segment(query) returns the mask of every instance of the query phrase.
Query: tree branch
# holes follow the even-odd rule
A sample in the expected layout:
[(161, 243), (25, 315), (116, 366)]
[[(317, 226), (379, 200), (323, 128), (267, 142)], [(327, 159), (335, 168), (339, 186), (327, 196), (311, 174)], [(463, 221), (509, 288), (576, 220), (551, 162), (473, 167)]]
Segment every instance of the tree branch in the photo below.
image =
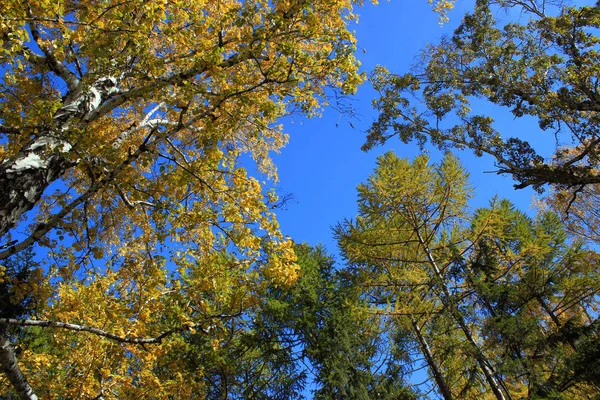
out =
[(122, 190), (120, 187), (116, 186), (116, 189), (119, 195), (128, 208), (133, 209), (138, 205), (140, 205), (150, 207), (157, 207), (157, 205), (153, 203), (145, 201), (131, 201)]
[(22, 130), (18, 128), (11, 127), (4, 125), (0, 124), (0, 133), (5, 134), (13, 134), (17, 135), (22, 133)]
[(136, 160), (144, 153), (148, 151), (148, 141), (154, 132), (153, 130), (135, 152), (129, 155), (123, 162), (101, 179), (92, 185), (79, 197), (64, 207), (58, 212), (49, 218), (46, 222), (38, 224), (33, 233), (26, 239), (6, 250), (0, 253), (0, 260), (4, 259), (28, 247), (37, 241), (57, 225), (61, 220), (78, 206), (82, 204), (98, 192), (101, 188), (114, 181), (117, 175), (122, 172), (125, 168)]
[[(212, 327), (204, 328), (201, 324), (189, 325), (184, 325), (180, 327), (171, 329), (160, 334), (154, 337), (142, 337), (120, 336), (101, 329), (83, 325), (57, 321), (41, 320), (18, 319), (10, 318), (0, 318), (0, 324), (20, 326), (32, 326), (50, 328), (59, 328), (72, 331), (82, 332), (86, 332), (112, 340), (120, 343), (139, 344), (160, 344), (167, 337), (173, 334), (193, 329), (202, 331), (204, 333), (208, 334)], [(2, 344), (0, 336), (0, 345)]]
[[(129, 100), (134, 99), (143, 94), (156, 91), (171, 85), (178, 84), (197, 75), (209, 70), (212, 66), (205, 63), (198, 63), (197, 65), (185, 71), (169, 76), (156, 79), (153, 83), (143, 86), (134, 88), (120, 93), (104, 103), (85, 116), (84, 122), (88, 123), (97, 119), (117, 108)], [(240, 63), (247, 61), (254, 58), (251, 54), (243, 54), (239, 53), (233, 55), (214, 67), (221, 68), (229, 68)]]
[(61, 62), (57, 59), (51, 51), (44, 47), (41, 41), (41, 37), (33, 18), (30, 8), (28, 6), (27, 13), (32, 20), (28, 21), (28, 26), (35, 42), (45, 55), (45, 57), (39, 56), (29, 49), (28, 54), (27, 54), (34, 63), (38, 65), (46, 64), (50, 69), (50, 70), (65, 81), (68, 87), (69, 91), (73, 92), (76, 91), (80, 83), (79, 79)]
[(133, 133), (141, 129), (148, 127), (153, 128), (157, 126), (157, 122), (151, 123), (152, 120), (150, 118), (163, 107), (165, 106), (165, 102), (160, 102), (148, 112), (139, 124), (131, 126), (130, 128), (122, 132), (115, 140), (111, 146), (116, 149), (120, 147), (124, 141), (128, 139)]
[[(214, 325), (204, 326), (204, 324), (192, 324), (188, 323), (176, 328), (173, 328), (153, 337), (120, 336), (98, 328), (91, 327), (86, 325), (76, 324), (58, 321), (5, 318), (0, 318), (0, 359), (2, 355), (1, 351), (4, 349), (2, 339), (3, 325), (24, 326), (32, 326), (46, 328), (59, 328), (72, 331), (81, 332), (86, 332), (112, 340), (120, 343), (137, 344), (160, 344), (166, 338), (171, 335), (182, 332), (195, 330), (208, 334), (217, 327)], [(204, 320), (220, 319), (222, 320), (241, 316), (241, 312), (233, 314), (219, 314), (206, 316)]]

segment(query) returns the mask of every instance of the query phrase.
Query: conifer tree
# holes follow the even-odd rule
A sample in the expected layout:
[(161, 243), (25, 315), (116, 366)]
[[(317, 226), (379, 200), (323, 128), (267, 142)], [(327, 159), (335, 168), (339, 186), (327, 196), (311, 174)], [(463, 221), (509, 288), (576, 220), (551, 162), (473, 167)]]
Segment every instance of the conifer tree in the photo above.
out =
[[(569, 237), (559, 217), (551, 213), (543, 213), (532, 219), (519, 212), (506, 200), (492, 202), (489, 208), (470, 213), (467, 204), (471, 192), (466, 173), (456, 158), (448, 154), (438, 165), (430, 165), (426, 156), (420, 156), (411, 162), (397, 157), (390, 152), (379, 158), (376, 170), (366, 183), (359, 185), (358, 215), (355, 221), (347, 220), (337, 226), (336, 232), (342, 252), (349, 265), (347, 270), (360, 282), (359, 289), (370, 310), (407, 335), (413, 346), (412, 359), (419, 367), (419, 359), (426, 366), (439, 394), (446, 399), (477, 398), (513, 399), (518, 398), (586, 398), (600, 393), (597, 383), (597, 347), (588, 345), (598, 338), (597, 313), (600, 278), (597, 272), (598, 254)], [(585, 367), (578, 365), (576, 360), (585, 360)]]

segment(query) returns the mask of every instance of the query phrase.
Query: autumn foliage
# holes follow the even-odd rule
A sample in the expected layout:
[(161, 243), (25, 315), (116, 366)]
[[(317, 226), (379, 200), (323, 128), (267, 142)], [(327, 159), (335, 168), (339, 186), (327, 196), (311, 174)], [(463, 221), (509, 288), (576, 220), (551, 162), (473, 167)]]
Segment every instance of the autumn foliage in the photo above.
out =
[[(527, 216), (506, 200), (491, 200), (489, 207), (471, 211), (468, 175), (457, 158), (448, 153), (437, 165), (422, 155), (409, 162), (389, 152), (379, 158), (374, 174), (359, 187), (358, 217), (341, 222), (334, 230), (345, 265), (339, 265), (323, 248), (296, 244), (281, 232), (275, 212), (285, 201), (274, 188), (279, 177), (271, 158), (288, 142), (282, 118), (297, 113), (312, 117), (345, 96), (353, 95), (366, 76), (359, 70), (352, 24), (361, 1), (343, 0), (42, 0), (32, 1), (0, 0), (0, 296), (0, 397), (30, 399), (199, 399), (210, 398), (297, 399), (313, 384), (315, 398), (412, 400), (431, 391), (446, 399), (589, 398), (599, 395), (598, 262), (598, 88), (598, 6), (562, 8), (544, 0), (478, 0), (452, 37), (426, 49), (420, 71), (397, 76), (380, 67), (371, 78), (381, 97), (374, 104), (380, 115), (368, 133), (365, 150), (396, 136), (441, 148), (467, 148), (496, 158), (500, 172), (513, 175), (518, 187), (555, 185), (536, 216)], [(522, 138), (502, 138), (489, 116), (476, 114), (470, 107), (475, 98), (506, 107), (516, 117), (536, 117), (542, 130), (554, 130), (573, 144), (557, 148), (554, 158), (544, 159)], [(527, 23), (498, 24), (491, 11), (496, 7), (523, 9)], [(444, 22), (452, 0), (427, 0)], [(407, 383), (415, 370), (427, 371), (429, 382), (425, 388)]]
[(379, 158), (377, 168), (367, 181), (358, 187), (358, 218), (340, 223), (336, 230), (342, 254), (348, 262), (347, 273), (355, 276), (357, 289), (365, 300), (364, 308), (392, 326), (390, 336), (403, 336), (408, 365), (416, 369), (426, 368), (430, 381), (425, 387), (432, 387), (443, 399), (493, 399), (528, 398), (577, 399), (592, 398), (599, 393), (599, 358), (597, 316), (600, 281), (597, 270), (598, 252), (567, 232), (568, 227), (551, 211), (542, 212), (532, 218), (519, 211), (507, 200), (492, 200), (489, 207), (470, 211), (466, 203), (473, 191), (468, 182), (468, 176), (457, 159), (449, 154), (438, 164), (431, 164), (424, 155), (410, 162), (389, 152)]
[[(293, 112), (315, 115), (333, 93), (351, 94), (362, 80), (354, 54), (354, 39), (346, 25), (354, 17), (350, 1), (125, 1), (40, 1), (24, 3), (9, 0), (2, 2), (0, 63), (3, 71), (1, 104), (0, 229), (2, 244), (0, 259), (10, 261), (27, 249), (37, 248), (36, 265), (29, 259), (21, 275), (4, 265), (1, 277), (13, 303), (29, 302), (2, 316), (2, 391), (15, 392), (25, 398), (34, 398), (33, 387), (38, 395), (63, 398), (126, 398), (203, 397), (202, 365), (190, 369), (185, 357), (171, 358), (194, 334), (207, 337), (216, 352), (229, 332), (226, 328), (256, 308), (267, 285), (292, 285), (298, 276), (291, 241), (281, 236), (273, 210), (278, 205), (277, 193), (265, 190), (265, 179), (277, 179), (269, 154), (280, 149), (288, 140), (276, 119)], [(18, 366), (14, 360), (13, 343), (19, 346)], [(260, 172), (255, 177), (247, 172), (246, 165)]]

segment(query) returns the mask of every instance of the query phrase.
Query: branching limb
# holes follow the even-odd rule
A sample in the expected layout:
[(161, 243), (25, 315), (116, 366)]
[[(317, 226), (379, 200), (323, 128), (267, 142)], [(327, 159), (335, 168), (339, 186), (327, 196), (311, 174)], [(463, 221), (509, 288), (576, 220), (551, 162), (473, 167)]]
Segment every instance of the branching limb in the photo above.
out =
[(65, 81), (70, 91), (75, 92), (79, 86), (80, 82), (76, 75), (67, 68), (63, 63), (58, 60), (50, 50), (44, 47), (41, 40), (41, 36), (34, 21), (30, 8), (28, 7), (27, 13), (30, 18), (32, 18), (28, 23), (31, 34), (35, 42), (44, 54), (44, 57), (37, 55), (32, 51), (28, 51), (28, 55), (33, 62), (39, 65), (43, 63), (47, 65), (50, 70)]
[(176, 74), (156, 79), (153, 83), (147, 85), (136, 87), (126, 91), (119, 93), (89, 113), (84, 119), (85, 124), (91, 122), (109, 113), (120, 106), (133, 99), (138, 98), (143, 95), (160, 90), (171, 85), (179, 84), (186, 80), (190, 79), (207, 71), (212, 68), (226, 69), (245, 62), (253, 58), (252, 54), (245, 54), (237, 53), (226, 59), (216, 66), (205, 63), (200, 63), (186, 70)]
[(133, 133), (141, 129), (148, 127), (155, 127), (158, 123), (154, 120), (154, 126), (150, 126), (151, 119), (159, 110), (165, 106), (165, 102), (161, 102), (158, 104), (149, 111), (139, 124), (133, 126), (121, 133), (117, 138), (111, 146), (116, 149), (120, 147), (124, 141), (128, 139)]
[(117, 176), (129, 165), (139, 158), (142, 154), (148, 151), (148, 142), (155, 132), (153, 131), (148, 136), (144, 142), (118, 166), (93, 184), (80, 196), (64, 207), (58, 212), (52, 216), (44, 223), (40, 223), (29, 237), (10, 248), (4, 251), (0, 252), (0, 260), (4, 259), (23, 250), (36, 242), (52, 229), (77, 207), (85, 202), (98, 192), (101, 188), (114, 181)]
[(157, 207), (157, 205), (153, 203), (145, 201), (131, 201), (122, 190), (118, 187), (117, 186), (117, 190), (119, 195), (128, 208), (132, 209), (139, 205), (150, 207)]
[(506, 8), (518, 6), (522, 7), (524, 11), (528, 12), (535, 15), (540, 18), (545, 18), (545, 1), (543, 1), (538, 5), (538, 1), (530, 0), (502, 0), (500, 1), (494, 1), (502, 7), (506, 7)]
[(3, 134), (13, 134), (17, 135), (22, 133), (21, 129), (13, 127), (6, 126), (4, 125), (0, 125), (0, 133)]
[(189, 161), (183, 152), (169, 139), (166, 140), (166, 141), (174, 151), (178, 153), (182, 158), (186, 164), (189, 164)]

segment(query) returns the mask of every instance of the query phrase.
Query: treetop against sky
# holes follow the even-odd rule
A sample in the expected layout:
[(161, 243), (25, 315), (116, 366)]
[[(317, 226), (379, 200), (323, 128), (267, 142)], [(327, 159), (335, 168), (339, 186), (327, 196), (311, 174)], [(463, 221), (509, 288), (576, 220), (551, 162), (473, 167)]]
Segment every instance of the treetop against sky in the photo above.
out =
[[(359, 151), (368, 129), (377, 116), (399, 118), (409, 115), (393, 107), (373, 110), (371, 100), (378, 97), (386, 105), (386, 84), (396, 84), (395, 75), (381, 75), (375, 90), (364, 81), (377, 64), (385, 64), (389, 71), (406, 72), (421, 49), (427, 49), (413, 71), (444, 63), (444, 46), (425, 46), (460, 25), (463, 12), (474, 10), (474, 2), (459, 2), (447, 23), (441, 25), (453, 3), (447, 1), (397, 2), (361, 6), (347, 0), (285, 1), (39, 1), (26, 3), (4, 0), (0, 20), (1, 49), (0, 148), (0, 283), (2, 287), (0, 318), (0, 385), (7, 393), (31, 400), (49, 394), (60, 397), (137, 398), (141, 389), (146, 397), (157, 398), (176, 394), (184, 399), (227, 390), (227, 379), (247, 374), (261, 381), (268, 399), (299, 389), (284, 378), (299, 373), (293, 366), (281, 376), (282, 363), (269, 357), (275, 354), (290, 357), (282, 348), (268, 347), (257, 337), (274, 333), (260, 324), (268, 297), (293, 285), (302, 275), (292, 241), (327, 242), (331, 236), (330, 226), (356, 213), (354, 188), (371, 172), (377, 155), (395, 146), (403, 157), (425, 151), (437, 158), (443, 153), (432, 147), (398, 146), (370, 134), (371, 140), (384, 145), (366, 154)], [(478, 159), (463, 151), (460, 156), (486, 200), (500, 191), (513, 197), (510, 178), (484, 172), (498, 170), (489, 158)], [(570, 37), (566, 26), (576, 30), (598, 25), (592, 8), (576, 18), (550, 19), (544, 37), (559, 47)], [(510, 112), (496, 120), (498, 130), (513, 132), (531, 131), (532, 144), (549, 159), (556, 148), (545, 139), (537, 141), (537, 123), (536, 114), (513, 122)], [(577, 87), (572, 74), (560, 75), (560, 62), (553, 64), (553, 83), (576, 87), (565, 98), (575, 105), (594, 75)], [(593, 136), (581, 138), (573, 148), (592, 161)], [(247, 356), (234, 373), (224, 354), (239, 351)], [(495, 33), (492, 18), (483, 19), (464, 28)], [(587, 70), (592, 62), (564, 45), (563, 51)], [(495, 114), (505, 104), (476, 102), (482, 113)], [(508, 21), (526, 17), (494, 8), (490, 15)], [(580, 35), (571, 40), (578, 46), (594, 48), (594, 40)], [(535, 5), (544, 1), (501, 1), (500, 5)], [(559, 121), (583, 123), (572, 111)], [(477, 12), (486, 16), (485, 1), (477, 1)], [(485, 100), (488, 92), (471, 92)], [(583, 169), (574, 161), (578, 179)], [(281, 203), (289, 192), (295, 199)], [(436, 131), (426, 131), (436, 143)], [(464, 51), (456, 41), (455, 54)], [(449, 85), (449, 92), (465, 89)]]
[[(277, 213), (284, 232), (297, 240), (312, 243), (325, 243), (330, 251), (335, 251), (337, 246), (329, 234), (330, 228), (342, 219), (356, 214), (356, 186), (370, 174), (378, 156), (392, 149), (401, 157), (414, 157), (423, 151), (414, 143), (405, 144), (394, 140), (364, 153), (360, 148), (365, 142), (365, 133), (377, 116), (371, 103), (378, 95), (368, 82), (358, 88), (357, 95), (348, 100), (355, 112), (353, 116), (347, 116), (331, 108), (324, 109), (322, 117), (317, 119), (291, 117), (285, 120), (285, 129), (290, 135), (290, 140), (282, 154), (276, 156), (280, 180), (277, 185), (281, 192), (293, 194), (293, 198), (285, 208)], [(428, 43), (435, 43), (444, 35), (449, 35), (460, 24), (462, 15), (473, 9), (474, 1), (457, 2), (447, 23), (439, 26), (437, 17), (425, 3), (381, 2), (378, 6), (367, 5), (360, 10), (358, 23), (352, 27), (356, 31), (358, 52), (362, 71), (370, 72), (379, 65), (386, 66), (391, 72), (406, 72), (419, 65), (418, 56)], [(510, 198), (523, 209), (529, 210), (535, 192), (529, 189), (514, 190), (511, 176), (496, 174), (497, 168), (490, 157), (475, 157), (471, 151), (456, 151), (467, 168), (477, 190), (473, 206), (486, 206), (489, 200), (496, 195)], [(513, 133), (522, 132), (536, 149), (550, 157), (555, 149), (553, 142), (540, 132), (536, 121), (532, 118), (517, 119), (508, 111), (485, 102), (478, 102), (475, 109), (494, 115), (496, 128), (503, 132)], [(498, 19), (506, 21), (519, 16), (499, 10), (494, 14)], [(429, 145), (424, 151), (436, 159), (440, 159), (444, 153)], [(305, 224), (305, 215), (311, 215), (311, 224)]]
[[(272, 208), (277, 202), (277, 193), (264, 191), (261, 182), (249, 175), (238, 160), (243, 153), (250, 156), (263, 174), (277, 176), (269, 154), (281, 148), (288, 139), (276, 120), (294, 110), (312, 116), (329, 95), (351, 95), (363, 80), (355, 54), (355, 36), (347, 27), (355, 17), (351, 1), (288, 2), (246, 1), (136, 1), (122, 2), (40, 1), (24, 3), (8, 0), (2, 3), (0, 64), (2, 69), (0, 197), (1, 260), (9, 260), (34, 248), (44, 255), (39, 266), (29, 257), (19, 259), (24, 265), (2, 266), (3, 281), (15, 303), (33, 300), (33, 309), (3, 311), (0, 338), (0, 362), (4, 371), (3, 384), (23, 398), (36, 398), (34, 389), (66, 397), (101, 396), (113, 386), (122, 398), (137, 387), (145, 387), (150, 398), (164, 394), (166, 384), (186, 386), (187, 394), (200, 389), (202, 383), (183, 385), (194, 380), (182, 365), (164, 370), (160, 363), (169, 348), (185, 339), (183, 335), (151, 350), (136, 345), (143, 338), (157, 343), (184, 331), (210, 335), (216, 349), (226, 325), (256, 308), (268, 285), (291, 285), (298, 276), (290, 239), (282, 236)], [(18, 325), (40, 325), (39, 320), (60, 322), (48, 337), (46, 328), (40, 331), (52, 353), (29, 346), (17, 364), (13, 342), (27, 332)], [(65, 368), (78, 372), (57, 380)], [(90, 336), (73, 334), (78, 330), (96, 334)], [(38, 365), (55, 366), (40, 373)]]

